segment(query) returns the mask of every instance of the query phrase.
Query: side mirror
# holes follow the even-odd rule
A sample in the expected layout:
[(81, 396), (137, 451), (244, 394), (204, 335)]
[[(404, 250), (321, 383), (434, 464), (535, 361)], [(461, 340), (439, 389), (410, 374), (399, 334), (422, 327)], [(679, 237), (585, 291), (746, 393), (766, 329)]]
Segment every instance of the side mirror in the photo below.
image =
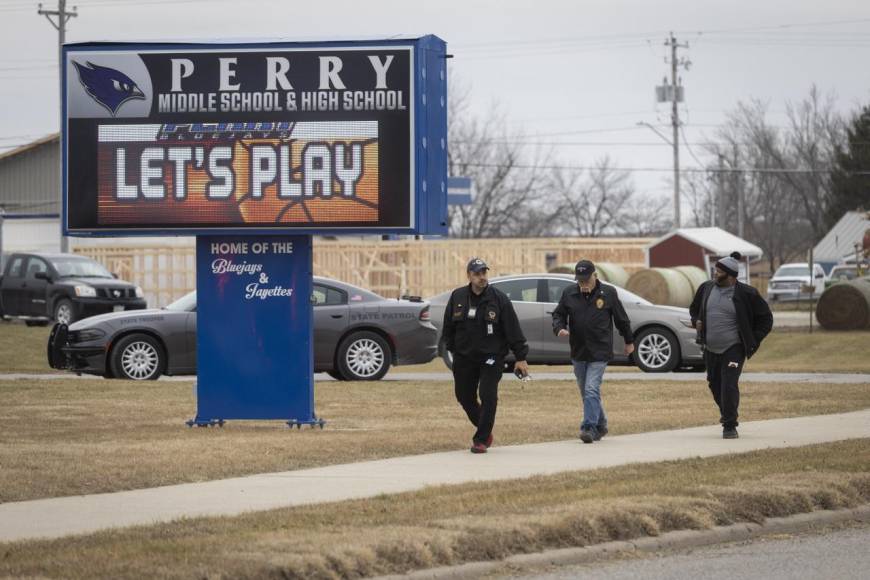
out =
[(814, 278), (821, 279), (825, 277), (824, 274), (820, 273), (817, 273)]
[(45, 280), (50, 282), (51, 278), (48, 272), (42, 271), (34, 273), (34, 277), (37, 279)]

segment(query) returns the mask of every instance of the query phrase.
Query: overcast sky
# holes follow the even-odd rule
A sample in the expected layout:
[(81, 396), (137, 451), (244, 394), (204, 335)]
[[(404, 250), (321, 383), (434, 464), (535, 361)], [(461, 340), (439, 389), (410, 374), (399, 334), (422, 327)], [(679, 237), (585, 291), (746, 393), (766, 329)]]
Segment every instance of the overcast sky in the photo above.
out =
[[(687, 97), (682, 110), (687, 141), (697, 145), (681, 152), (685, 167), (699, 166), (692, 153), (705, 160), (698, 144), (711, 138), (726, 112), (740, 100), (755, 97), (769, 101), (773, 121), (782, 123), (785, 103), (803, 98), (812, 84), (836, 95), (839, 108), (847, 112), (870, 102), (870, 6), (869, 0), (732, 0), (728, 2), (701, 0), (621, 0), (581, 1), (443, 0), (436, 2), (369, 0), (320, 0), (312, 2), (281, 0), (84, 0), (69, 3), (78, 7), (78, 17), (69, 20), (67, 41), (284, 39), (291, 40), (437, 35), (447, 41), (453, 75), (470, 88), (473, 106), (481, 115), (497, 102), (509, 116), (512, 130), (522, 131), (529, 141), (555, 145), (553, 164), (587, 166), (606, 153), (621, 167), (669, 169), (673, 163), (670, 148), (640, 121), (659, 124), (668, 132), (669, 107), (655, 104), (654, 88), (668, 72), (663, 42), (669, 30), (690, 47), (679, 52), (693, 63), (682, 75)], [(36, 1), (0, 0), (0, 152), (58, 130), (57, 32), (37, 11)], [(667, 172), (633, 171), (639, 189), (663, 195), (671, 191)], [(58, 2), (46, 1), (46, 8), (56, 8)]]

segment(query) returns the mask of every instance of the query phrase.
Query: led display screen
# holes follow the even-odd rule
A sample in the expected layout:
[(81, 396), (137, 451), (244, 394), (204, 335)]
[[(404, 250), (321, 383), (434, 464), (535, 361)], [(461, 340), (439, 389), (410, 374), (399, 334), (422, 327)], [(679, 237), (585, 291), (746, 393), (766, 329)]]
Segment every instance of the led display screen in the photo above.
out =
[(67, 232), (101, 233), (299, 230), (412, 230), (417, 227), (415, 158), (421, 141), (415, 130), (414, 46), (391, 45), (316, 47), (299, 46), (175, 48), (166, 45), (65, 47), (65, 111), (64, 152), (65, 223)]

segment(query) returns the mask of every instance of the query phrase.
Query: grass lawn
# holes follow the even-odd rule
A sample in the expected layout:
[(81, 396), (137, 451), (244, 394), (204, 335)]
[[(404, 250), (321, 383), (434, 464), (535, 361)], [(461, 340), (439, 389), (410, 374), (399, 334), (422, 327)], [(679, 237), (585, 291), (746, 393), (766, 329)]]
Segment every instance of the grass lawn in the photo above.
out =
[(762, 451), (739, 455), (569, 473), (519, 480), (449, 486), (363, 500), (277, 510), (230, 518), (192, 519), (168, 524), (102, 532), (88, 536), (0, 545), (0, 576), (68, 578), (219, 578), (354, 578), (483, 560), (497, 560), (509, 555), (657, 535), (671, 530), (698, 529), (825, 509), (848, 507), (870, 503), (870, 440), (865, 439), (800, 448)]
[[(845, 332), (839, 331), (827, 331), (816, 329), (812, 335), (804, 331), (775, 331), (765, 340), (760, 351), (748, 364), (746, 370), (758, 372), (870, 372), (870, 331)], [(23, 324), (0, 321), (0, 373), (18, 372), (35, 373), (57, 372), (49, 368), (46, 359), (46, 345), (50, 327), (27, 327)], [(427, 364), (395, 367), (390, 373), (419, 372), (447, 372), (447, 368), (439, 357)], [(532, 367), (532, 372), (570, 372), (570, 366), (544, 366)], [(609, 368), (609, 372), (637, 371), (636, 367), (614, 367)]]
[[(290, 430), (279, 422), (229, 422), (223, 429), (188, 429), (183, 422), (196, 414), (191, 382), (147, 382), (91, 380), (46, 381), (0, 380), (0, 498), (2, 502), (139, 488), (388, 457), (464, 448), (470, 445), (472, 430), (454, 397), (452, 382), (325, 382), (316, 384), (316, 412), (328, 421), (327, 429)], [(605, 382), (603, 392), (613, 435), (703, 425), (717, 429), (718, 413), (704, 381), (687, 382)], [(499, 446), (575, 438), (582, 409), (576, 387), (571, 381), (533, 381), (522, 390), (517, 380), (503, 382), (495, 434)], [(848, 385), (745, 383), (742, 390), (741, 419), (748, 420), (841, 412), (870, 407), (870, 382)]]
[(56, 372), (48, 366), (47, 357), (47, 342), (52, 327), (28, 327), (24, 324), (19, 322), (11, 322), (0, 320), (0, 372)]
[[(827, 331), (816, 328), (811, 335), (806, 331), (783, 330), (775, 331), (766, 338), (759, 351), (746, 365), (745, 372), (824, 372), (828, 373), (847, 372), (870, 373), (870, 331)], [(391, 373), (418, 372), (446, 372), (447, 368), (439, 357), (427, 364), (396, 367)], [(571, 372), (571, 368), (565, 365), (555, 366), (536, 365), (532, 367), (532, 375), (536, 372)], [(608, 372), (639, 371), (636, 367), (610, 366)]]

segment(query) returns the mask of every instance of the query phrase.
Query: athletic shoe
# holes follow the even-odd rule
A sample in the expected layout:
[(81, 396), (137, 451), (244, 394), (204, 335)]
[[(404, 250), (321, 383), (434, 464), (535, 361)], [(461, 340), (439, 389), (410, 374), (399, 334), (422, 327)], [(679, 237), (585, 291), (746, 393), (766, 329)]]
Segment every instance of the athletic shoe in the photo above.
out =
[(739, 438), (739, 433), (738, 435), (737, 429), (732, 427), (733, 428), (725, 428), (723, 431), (723, 439), (735, 439)]
[(470, 449), (471, 453), (480, 454), (487, 452), (487, 446), (483, 443), (474, 442)]
[(603, 427), (598, 427), (596, 431), (596, 433), (594, 437), (594, 441), (600, 441), (603, 437), (607, 435), (609, 431), (607, 427), (605, 426)]
[(487, 448), (491, 447), (493, 443), (494, 439), (492, 434), (490, 434), (484, 444)]
[(592, 432), (587, 430), (580, 430), (580, 438), (583, 443), (590, 444), (595, 440)]

